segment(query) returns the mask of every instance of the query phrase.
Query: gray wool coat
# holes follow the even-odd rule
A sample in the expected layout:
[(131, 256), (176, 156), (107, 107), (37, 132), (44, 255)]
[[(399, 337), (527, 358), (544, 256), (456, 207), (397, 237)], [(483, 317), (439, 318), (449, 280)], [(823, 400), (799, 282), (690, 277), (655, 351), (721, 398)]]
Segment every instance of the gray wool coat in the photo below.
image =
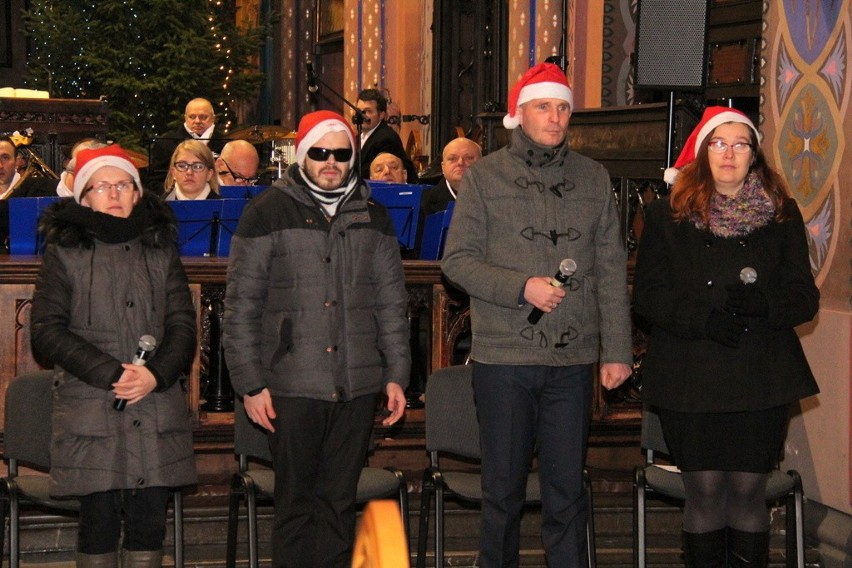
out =
[[(604, 166), (563, 146), (548, 149), (534, 143), (519, 129), (513, 131), (511, 144), (483, 158), (467, 171), (462, 181), (442, 261), (442, 270), (449, 280), (464, 289), (471, 296), (472, 359), (489, 364), (563, 366), (598, 362), (631, 364), (633, 358), (626, 274), (627, 258), (609, 178)], [(537, 325), (528, 324), (527, 317), (532, 307), (524, 303), (522, 295), (527, 279), (534, 276), (553, 276), (564, 258), (574, 259), (578, 269), (565, 286), (566, 297), (558, 309), (542, 317)]]

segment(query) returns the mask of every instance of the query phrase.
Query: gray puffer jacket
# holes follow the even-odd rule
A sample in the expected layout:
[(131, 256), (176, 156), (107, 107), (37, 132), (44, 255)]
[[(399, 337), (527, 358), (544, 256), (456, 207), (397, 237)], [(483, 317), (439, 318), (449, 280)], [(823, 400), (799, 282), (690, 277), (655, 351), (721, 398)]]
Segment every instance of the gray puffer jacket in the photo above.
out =
[[(51, 449), (51, 493), (55, 496), (78, 496), (112, 489), (191, 485), (197, 481), (191, 431), (185, 394), (178, 380), (191, 364), (196, 344), (195, 312), (186, 278), (175, 244), (175, 225), (169, 209), (155, 198), (142, 198), (128, 220), (97, 213), (68, 199), (59, 202), (45, 214), (40, 227), (47, 245), (35, 289), (32, 311), (32, 346), (38, 357), (55, 366), (53, 433)], [(113, 409), (114, 396), (110, 386), (122, 375), (122, 362), (130, 362), (138, 346), (140, 336), (152, 334), (160, 344), (146, 363), (159, 383), (154, 392), (120, 412)]]
[(287, 176), (250, 202), (244, 210), (231, 244), (228, 272), (224, 334), (225, 353), (234, 389), (241, 394), (268, 387), (273, 396), (302, 397), (330, 401), (343, 401), (378, 392), (389, 382), (399, 383), (404, 389), (409, 381), (410, 364), (407, 298), (399, 247), (389, 215), (382, 205), (369, 201), (369, 187), (361, 182), (330, 221), (307, 190), (295, 165), (287, 170)]

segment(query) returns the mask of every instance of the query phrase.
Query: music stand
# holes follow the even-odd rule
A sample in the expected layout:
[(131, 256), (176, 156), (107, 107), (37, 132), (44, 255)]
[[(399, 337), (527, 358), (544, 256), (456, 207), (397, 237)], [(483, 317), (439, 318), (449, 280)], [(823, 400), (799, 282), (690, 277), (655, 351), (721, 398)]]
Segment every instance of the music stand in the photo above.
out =
[(8, 199), (10, 225), (9, 229), (10, 255), (36, 255), (41, 254), (44, 243), (37, 229), (39, 220), (45, 209), (61, 198), (57, 197), (39, 197), (17, 198)]
[(178, 222), (178, 243), (181, 256), (204, 256), (208, 257), (227, 256), (230, 246), (230, 240), (247, 199), (213, 199), (211, 200), (166, 201), (172, 207)]
[(251, 199), (264, 191), (270, 187), (269, 185), (241, 186), (219, 185), (219, 192), (222, 198), (231, 199)]
[(400, 246), (404, 249), (413, 249), (416, 245), (417, 226), (419, 217), (420, 203), (422, 192), (430, 186), (423, 185), (405, 184), (368, 180), (367, 182), (371, 189), (372, 197), (386, 207), (392, 219)]
[(455, 201), (450, 201), (447, 206), (447, 209), (427, 216), (424, 222), (420, 255), (420, 260), (439, 260), (442, 258), (448, 230), (454, 209)]

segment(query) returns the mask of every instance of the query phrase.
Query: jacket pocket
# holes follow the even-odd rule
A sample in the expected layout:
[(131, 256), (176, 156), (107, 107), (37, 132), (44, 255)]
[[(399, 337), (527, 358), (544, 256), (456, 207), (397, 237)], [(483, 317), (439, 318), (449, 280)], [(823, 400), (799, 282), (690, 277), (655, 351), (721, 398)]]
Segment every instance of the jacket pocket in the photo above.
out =
[(274, 369), (280, 361), (287, 353), (292, 351), (293, 347), (293, 329), (292, 331), (293, 324), (292, 320), (286, 317), (282, 319), (279, 329), (278, 345), (271, 358), (269, 368)]
[(60, 383), (54, 390), (54, 406), (52, 415), (53, 423), (53, 439), (59, 441), (74, 438), (104, 438), (112, 435), (113, 427), (112, 404), (110, 399), (111, 393), (90, 386), (75, 378), (68, 380), (60, 379)]
[(161, 393), (153, 393), (156, 411), (157, 432), (161, 434), (176, 432), (190, 431), (190, 426), (186, 398), (178, 382), (166, 391)]

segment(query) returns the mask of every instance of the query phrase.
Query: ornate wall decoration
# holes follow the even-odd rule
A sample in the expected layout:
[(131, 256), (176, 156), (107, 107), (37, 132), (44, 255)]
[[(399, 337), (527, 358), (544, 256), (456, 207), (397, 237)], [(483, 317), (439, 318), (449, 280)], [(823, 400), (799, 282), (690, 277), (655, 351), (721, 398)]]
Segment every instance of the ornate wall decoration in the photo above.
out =
[(764, 125), (767, 135), (764, 145), (777, 167), (781, 170), (802, 210), (807, 224), (811, 241), (811, 260), (818, 284), (822, 285), (829, 277), (829, 271), (836, 256), (841, 215), (848, 217), (848, 212), (842, 210), (850, 205), (837, 198), (841, 190), (840, 169), (845, 159), (848, 127), (845, 122), (847, 109), (850, 78), (847, 67), (850, 26), (848, 10), (843, 10), (844, 2), (823, 2), (784, 0), (784, 3), (771, 3), (776, 28), (772, 39), (767, 38), (771, 51), (767, 54), (769, 63), (764, 69), (769, 72), (769, 78), (763, 83), (768, 105), (764, 105)]

